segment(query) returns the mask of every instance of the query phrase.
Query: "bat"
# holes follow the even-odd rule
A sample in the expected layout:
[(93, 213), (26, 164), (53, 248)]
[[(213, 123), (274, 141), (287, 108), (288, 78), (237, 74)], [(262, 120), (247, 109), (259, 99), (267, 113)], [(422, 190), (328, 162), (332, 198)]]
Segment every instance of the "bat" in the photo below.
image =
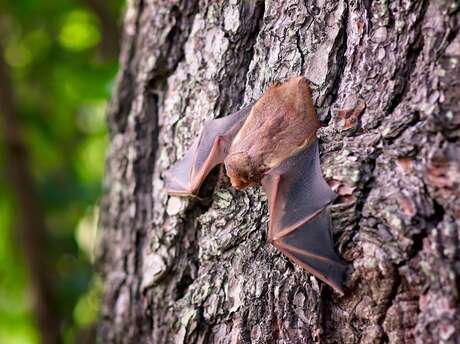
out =
[(200, 135), (182, 160), (178, 161), (164, 174), (166, 189), (170, 195), (183, 196), (196, 196), (204, 180), (211, 170), (220, 163), (224, 164), (232, 186), (238, 189), (261, 184), (267, 195), (270, 218), (268, 232), (268, 240), (288, 258), (330, 286), (339, 293), (344, 294), (342, 285), (346, 272), (347, 266), (336, 253), (330, 230), (331, 222), (328, 206), (337, 197), (322, 176), (319, 157), (319, 149), (316, 132), (320, 125), (315, 112), (308, 82), (304, 77), (294, 77), (283, 83), (276, 83), (267, 89), (259, 100), (226, 117), (207, 121)]

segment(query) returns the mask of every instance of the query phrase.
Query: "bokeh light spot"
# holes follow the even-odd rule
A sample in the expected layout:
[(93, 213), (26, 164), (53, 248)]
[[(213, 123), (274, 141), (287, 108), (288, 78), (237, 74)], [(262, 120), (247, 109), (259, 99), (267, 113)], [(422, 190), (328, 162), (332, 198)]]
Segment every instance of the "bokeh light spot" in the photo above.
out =
[(60, 44), (66, 49), (74, 51), (81, 51), (96, 46), (100, 40), (100, 33), (95, 18), (88, 12), (81, 10), (76, 10), (67, 15), (64, 20), (58, 39)]
[(17, 41), (10, 41), (5, 48), (4, 56), (6, 61), (10, 66), (20, 68), (25, 67), (31, 63), (33, 59), (33, 56), (31, 52), (24, 42), (24, 41), (19, 40)]

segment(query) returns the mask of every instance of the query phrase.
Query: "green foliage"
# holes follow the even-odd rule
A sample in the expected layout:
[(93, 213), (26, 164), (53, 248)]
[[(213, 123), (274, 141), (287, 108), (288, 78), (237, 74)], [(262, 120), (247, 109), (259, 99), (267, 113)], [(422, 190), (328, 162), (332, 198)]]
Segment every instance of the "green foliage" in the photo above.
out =
[[(62, 333), (67, 342), (78, 341), (78, 333), (96, 320), (99, 303), (100, 284), (93, 276), (92, 263), (98, 200), (100, 196), (105, 156), (108, 141), (105, 120), (105, 106), (111, 90), (117, 68), (117, 55), (107, 59), (107, 52), (101, 51), (101, 43), (104, 38), (100, 19), (92, 8), (86, 6), (90, 1), (63, 0), (0, 0), (0, 43), (4, 49), (4, 58), (9, 67), (17, 100), (19, 117), (29, 156), (30, 171), (34, 179), (41, 205), (49, 232), (47, 257), (53, 278), (53, 285), (58, 304), (57, 311), (63, 321)], [(17, 241), (15, 228), (19, 214), (16, 209), (15, 197), (6, 177), (3, 147), (0, 147), (0, 343), (37, 343), (40, 337), (32, 313), (30, 295), (27, 288), (27, 268)], [(111, 17), (115, 28), (120, 20), (124, 0), (100, 0), (107, 8), (107, 16)]]

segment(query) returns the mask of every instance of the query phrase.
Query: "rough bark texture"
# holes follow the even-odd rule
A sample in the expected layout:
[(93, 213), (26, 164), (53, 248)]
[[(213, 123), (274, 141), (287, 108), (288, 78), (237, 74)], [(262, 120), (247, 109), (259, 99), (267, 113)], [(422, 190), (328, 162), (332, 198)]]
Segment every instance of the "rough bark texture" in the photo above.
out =
[[(459, 295), (460, 267), (460, 43), (458, 2), (441, 0), (421, 1), (313, 1), (177, 1), (131, 0), (127, 7), (119, 78), (109, 110), (111, 146), (107, 161), (106, 190), (101, 209), (101, 244), (99, 264), (106, 288), (98, 334), (100, 342), (138, 343), (460, 343)], [(335, 241), (339, 252), (351, 265), (346, 294), (342, 298), (281, 255), (265, 240), (268, 218), (265, 194), (258, 188), (235, 192), (222, 172), (215, 172), (205, 184), (208, 202), (166, 196), (161, 172), (183, 155), (207, 119), (225, 116), (260, 96), (268, 84), (295, 75), (304, 75), (312, 81), (316, 106), (324, 126), (319, 132), (323, 173), (337, 187), (341, 196), (332, 208)]]

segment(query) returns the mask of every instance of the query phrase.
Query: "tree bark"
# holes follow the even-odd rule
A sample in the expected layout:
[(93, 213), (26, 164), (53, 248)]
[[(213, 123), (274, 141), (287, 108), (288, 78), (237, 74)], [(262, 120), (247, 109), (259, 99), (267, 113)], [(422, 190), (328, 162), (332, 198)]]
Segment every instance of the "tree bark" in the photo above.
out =
[[(294, 1), (159, 1), (131, 0), (127, 7), (119, 77), (107, 115), (112, 139), (106, 166), (105, 193), (101, 207), (99, 267), (106, 286), (97, 338), (104, 343), (460, 343), (459, 295), (460, 267), (460, 84), (459, 4), (452, 1)], [(207, 202), (166, 196), (161, 172), (181, 157), (200, 131), (205, 120), (227, 115), (258, 98), (272, 82), (301, 74), (311, 80), (316, 108), (324, 126), (319, 132), (322, 167), (325, 177), (338, 188), (339, 198), (332, 207), (333, 233), (338, 251), (351, 265), (343, 298), (287, 259), (266, 241), (268, 217), (265, 195), (260, 188), (235, 191), (220, 168), (204, 184)]]

